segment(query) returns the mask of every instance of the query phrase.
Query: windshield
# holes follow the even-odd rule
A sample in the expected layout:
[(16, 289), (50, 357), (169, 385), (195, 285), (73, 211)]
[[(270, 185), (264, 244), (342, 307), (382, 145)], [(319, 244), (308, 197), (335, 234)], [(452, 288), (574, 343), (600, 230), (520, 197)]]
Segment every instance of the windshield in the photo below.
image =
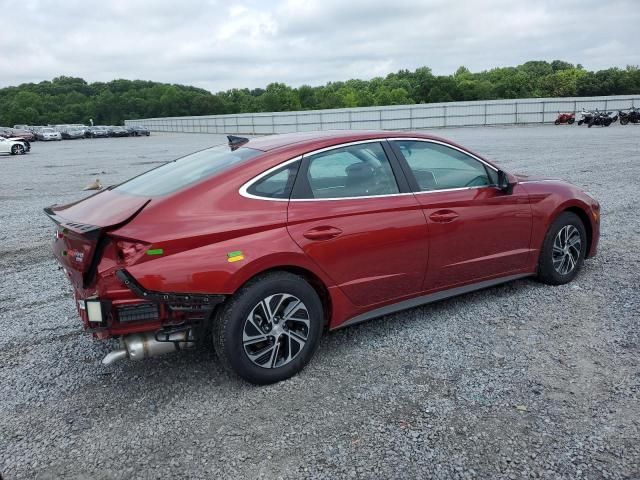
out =
[(116, 190), (135, 195), (150, 197), (164, 195), (185, 187), (203, 179), (212, 177), (238, 164), (253, 158), (264, 152), (249, 148), (242, 148), (230, 152), (228, 145), (214, 147), (194, 153), (162, 165), (115, 187)]

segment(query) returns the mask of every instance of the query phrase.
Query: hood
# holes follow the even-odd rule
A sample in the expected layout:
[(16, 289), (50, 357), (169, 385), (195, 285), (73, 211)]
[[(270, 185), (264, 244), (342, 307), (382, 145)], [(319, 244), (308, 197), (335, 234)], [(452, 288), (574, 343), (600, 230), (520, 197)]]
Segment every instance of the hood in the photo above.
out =
[(517, 173), (512, 175), (514, 176), (518, 182), (523, 182), (546, 181), (564, 181), (558, 178), (541, 176), (533, 175), (517, 174)]

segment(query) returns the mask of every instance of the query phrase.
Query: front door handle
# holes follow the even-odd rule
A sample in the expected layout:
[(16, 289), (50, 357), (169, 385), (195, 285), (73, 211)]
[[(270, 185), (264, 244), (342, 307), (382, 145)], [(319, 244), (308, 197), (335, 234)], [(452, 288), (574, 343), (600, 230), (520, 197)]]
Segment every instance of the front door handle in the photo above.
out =
[(440, 223), (446, 223), (454, 221), (459, 215), (455, 211), (449, 210), (438, 210), (430, 215), (429, 217), (432, 221)]
[(342, 233), (342, 230), (338, 228), (329, 226), (320, 226), (311, 229), (303, 233), (304, 237), (310, 240), (328, 240), (334, 238), (338, 236)]

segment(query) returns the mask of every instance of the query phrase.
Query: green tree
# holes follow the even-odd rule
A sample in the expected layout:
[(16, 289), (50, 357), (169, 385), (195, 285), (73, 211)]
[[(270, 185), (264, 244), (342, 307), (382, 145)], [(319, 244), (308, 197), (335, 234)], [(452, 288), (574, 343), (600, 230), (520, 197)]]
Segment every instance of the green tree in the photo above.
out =
[(64, 76), (37, 83), (26, 83), (13, 87), (0, 88), (0, 125), (86, 122), (92, 117), (96, 123), (119, 124), (126, 118), (141, 118), (184, 115), (209, 115), (266, 111), (282, 111), (365, 106), (511, 98), (635, 94), (640, 93), (640, 69), (636, 66), (613, 68), (593, 72), (562, 60), (555, 60), (551, 62), (533, 60), (518, 66), (498, 68), (479, 72), (472, 72), (462, 65), (451, 75), (436, 75), (427, 67), (420, 67), (413, 71), (405, 69), (369, 80), (353, 79), (332, 82), (318, 86), (303, 85), (295, 89), (283, 83), (273, 83), (264, 88), (239, 88), (213, 93), (196, 87), (139, 80), (115, 79), (111, 81), (88, 83), (80, 78)]

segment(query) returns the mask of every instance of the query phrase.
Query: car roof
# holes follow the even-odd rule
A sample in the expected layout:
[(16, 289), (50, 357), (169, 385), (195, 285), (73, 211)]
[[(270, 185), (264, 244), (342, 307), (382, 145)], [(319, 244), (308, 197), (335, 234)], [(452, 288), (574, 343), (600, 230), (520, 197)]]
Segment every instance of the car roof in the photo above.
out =
[(260, 150), (265, 152), (287, 147), (298, 147), (302, 150), (317, 148), (330, 145), (380, 138), (415, 137), (429, 139), (451, 143), (443, 138), (423, 133), (402, 131), (404, 132), (380, 130), (361, 131), (345, 130), (326, 130), (322, 131), (291, 133), (252, 138), (242, 146), (245, 147)]

